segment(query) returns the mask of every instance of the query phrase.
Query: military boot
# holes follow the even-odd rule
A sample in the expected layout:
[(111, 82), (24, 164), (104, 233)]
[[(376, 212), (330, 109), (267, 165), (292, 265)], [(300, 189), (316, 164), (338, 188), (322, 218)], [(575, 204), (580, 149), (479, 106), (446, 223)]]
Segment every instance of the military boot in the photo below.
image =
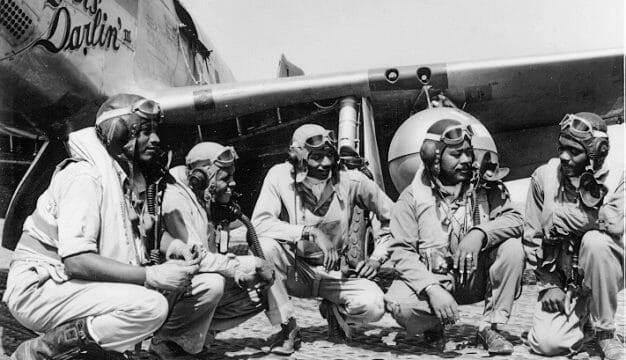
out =
[(490, 355), (509, 355), (513, 353), (514, 349), (513, 344), (509, 341), (501, 334), (495, 329), (489, 327), (477, 332), (477, 343), (482, 345), (486, 351), (487, 350)]
[(335, 342), (344, 342), (351, 338), (350, 329), (344, 318), (338, 309), (337, 305), (327, 300), (322, 300), (319, 309), (322, 317), (326, 319), (328, 323), (328, 340)]
[(439, 351), (444, 351), (446, 344), (447, 338), (446, 340), (445, 328), (443, 325), (439, 324), (434, 327), (426, 330), (422, 333), (424, 344), (435, 349)]
[(293, 353), (301, 347), (302, 338), (299, 327), (297, 326), (295, 318), (290, 318), (287, 324), (281, 324), (281, 331), (271, 336), (267, 341), (269, 345), (271, 353), (282, 355), (289, 355)]
[(19, 360), (43, 360), (50, 359), (61, 360), (68, 359), (80, 353), (81, 351), (90, 347), (99, 348), (89, 334), (86, 325), (86, 319), (82, 318), (61, 325), (38, 337), (27, 341), (21, 344), (12, 355), (10, 359)]
[(602, 351), (605, 360), (613, 360), (622, 359), (626, 358), (626, 352), (623, 343), (615, 335), (614, 331), (598, 331), (596, 334), (596, 340), (598, 344)]

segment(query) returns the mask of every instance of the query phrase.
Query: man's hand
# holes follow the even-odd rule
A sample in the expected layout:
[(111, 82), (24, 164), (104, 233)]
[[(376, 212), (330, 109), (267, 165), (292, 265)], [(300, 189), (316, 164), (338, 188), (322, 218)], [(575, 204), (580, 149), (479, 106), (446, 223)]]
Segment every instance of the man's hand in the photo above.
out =
[(252, 256), (240, 256), (238, 259), (240, 263), (239, 267), (235, 276), (235, 279), (240, 286), (247, 288), (251, 288), (258, 284), (263, 288), (268, 287), (272, 285), (275, 277), (274, 270), (274, 266), (270, 263), (260, 258)]
[(565, 312), (565, 299), (566, 295), (563, 289), (559, 288), (551, 288), (547, 290), (546, 289), (541, 301), (543, 310), (551, 313), (558, 312)]
[(174, 239), (170, 244), (166, 252), (166, 260), (180, 260), (191, 261), (196, 260), (196, 258), (200, 256), (200, 251), (196, 245), (190, 245), (185, 243), (179, 239)]
[(191, 285), (191, 279), (200, 267), (196, 264), (198, 263), (177, 261), (171, 261), (163, 264), (148, 266), (145, 268), (146, 274), (146, 279), (145, 284), (150, 287), (157, 289), (171, 291), (175, 291), (184, 289), (188, 289)]
[(379, 268), (380, 268), (381, 264), (378, 260), (372, 259), (371, 258), (365, 261), (360, 261), (357, 265), (355, 270), (358, 277), (370, 279), (370, 280), (374, 278), (378, 272)]
[(334, 270), (337, 265), (339, 260), (339, 256), (335, 247), (335, 246), (327, 235), (323, 232), (316, 228), (311, 228), (310, 235), (309, 235), (312, 239), (322, 251), (324, 256), (323, 265), (326, 271)]
[(454, 270), (458, 270), (462, 280), (464, 274), (468, 278), (471, 273), (476, 270), (478, 262), (479, 253), (483, 245), (483, 241), (485, 236), (482, 231), (475, 229), (469, 232), (460, 242), (453, 258), (453, 264)]
[(434, 313), (444, 325), (450, 324), (454, 324), (455, 322), (460, 320), (458, 308), (458, 305), (451, 294), (441, 286), (436, 284), (428, 287), (427, 293), (431, 307)]

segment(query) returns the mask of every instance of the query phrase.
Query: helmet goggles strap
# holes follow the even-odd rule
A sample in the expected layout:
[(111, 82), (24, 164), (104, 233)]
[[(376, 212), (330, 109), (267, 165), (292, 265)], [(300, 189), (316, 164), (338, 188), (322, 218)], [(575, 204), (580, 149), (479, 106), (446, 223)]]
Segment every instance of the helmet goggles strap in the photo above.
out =
[(145, 120), (156, 121), (158, 124), (163, 118), (163, 113), (158, 103), (152, 100), (146, 99), (142, 99), (137, 101), (127, 108), (115, 109), (103, 112), (96, 120), (96, 125), (98, 125), (105, 121), (122, 116), (134, 114)]
[(601, 137), (608, 138), (608, 135), (604, 132), (594, 129), (592, 124), (588, 120), (573, 114), (566, 114), (559, 124), (562, 132), (568, 131), (573, 137), (583, 140), (588, 140), (595, 137)]
[(306, 139), (304, 144), (306, 148), (311, 149), (317, 149), (321, 148), (326, 145), (336, 146), (337, 139), (334, 130), (326, 130), (325, 134), (320, 134), (312, 136)]
[(447, 145), (458, 145), (463, 143), (466, 139), (471, 141), (474, 134), (473, 130), (470, 125), (453, 125), (448, 127), (447, 127), (441, 135), (430, 133), (426, 133), (425, 139), (441, 142)]
[(226, 146), (226, 149), (213, 161), (213, 165), (219, 168), (227, 168), (233, 165), (235, 161), (239, 158), (237, 153), (232, 146)]

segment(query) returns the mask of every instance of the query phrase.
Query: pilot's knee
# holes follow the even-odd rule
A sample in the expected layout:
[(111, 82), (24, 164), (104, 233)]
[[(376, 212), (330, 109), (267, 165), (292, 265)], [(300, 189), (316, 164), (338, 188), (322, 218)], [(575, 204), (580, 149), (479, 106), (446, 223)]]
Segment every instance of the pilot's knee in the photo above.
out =
[(169, 304), (166, 298), (161, 294), (159, 292), (146, 289), (141, 295), (136, 298), (141, 300), (140, 301), (136, 301), (130, 306), (122, 310), (126, 312), (125, 317), (134, 317), (133, 323), (142, 323), (147, 332), (153, 332), (160, 328), (166, 321), (169, 311)]
[(370, 300), (366, 303), (364, 305), (366, 317), (365, 321), (370, 322), (375, 322), (379, 320), (384, 316), (385, 312), (385, 306), (384, 297), (381, 291), (380, 295), (374, 296), (369, 296)]
[(388, 298), (385, 298), (385, 309), (398, 323), (402, 325), (406, 323), (411, 322), (413, 317), (413, 312), (407, 304), (404, 304)]
[(609, 252), (610, 252), (610, 247), (612, 240), (610, 236), (602, 232), (595, 230), (591, 230), (586, 232), (583, 236), (581, 240), (581, 255), (598, 256), (603, 256)]
[(201, 273), (195, 275), (192, 279), (192, 294), (197, 297), (197, 306), (201, 306), (207, 304), (217, 304), (223, 296), (225, 289), (226, 280), (222, 275), (214, 273)]
[(523, 266), (525, 261), (525, 255), (523, 247), (520, 238), (511, 238), (502, 243), (499, 247), (498, 252), (498, 256), (506, 260), (507, 263), (520, 265)]
[(551, 333), (545, 329), (540, 329), (537, 327), (532, 327), (527, 336), (528, 345), (533, 352), (541, 355), (548, 356), (563, 355), (569, 353), (569, 347), (564, 346), (563, 337), (555, 333)]
[(385, 308), (399, 325), (406, 329), (409, 336), (420, 334), (439, 325), (439, 320), (426, 309), (422, 307), (420, 302), (399, 302), (385, 296)]
[(274, 259), (279, 257), (283, 250), (282, 245), (276, 240), (272, 238), (265, 237), (259, 239), (259, 242), (264, 255), (268, 260)]
[(381, 293), (381, 296), (369, 296), (366, 298), (354, 298), (347, 301), (345, 305), (347, 314), (356, 321), (365, 323), (378, 321), (384, 316), (385, 308), (383, 297)]

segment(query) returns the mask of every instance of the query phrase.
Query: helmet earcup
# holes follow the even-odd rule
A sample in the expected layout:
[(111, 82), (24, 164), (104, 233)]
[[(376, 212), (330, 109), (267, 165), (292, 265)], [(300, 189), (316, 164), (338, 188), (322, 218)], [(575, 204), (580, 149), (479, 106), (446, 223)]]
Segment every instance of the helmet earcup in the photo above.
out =
[(120, 155), (123, 151), (123, 147), (127, 144), (130, 139), (130, 131), (125, 121), (122, 118), (118, 117), (106, 121), (96, 126), (96, 131), (97, 135), (110, 153), (114, 155)]
[(300, 156), (296, 150), (292, 148), (290, 148), (288, 152), (288, 156), (287, 161), (293, 165), (294, 165), (294, 167), (301, 162)]
[(425, 167), (426, 168), (433, 172), (433, 175), (438, 176), (440, 169), (440, 161), (441, 151), (439, 143), (428, 139), (426, 139), (422, 144), (420, 151), (420, 156)]
[(209, 175), (205, 169), (200, 167), (196, 167), (190, 171), (188, 178), (190, 188), (196, 192), (201, 192), (205, 190), (208, 186)]
[(594, 164), (593, 166), (596, 170), (602, 167), (604, 161), (608, 155), (610, 148), (609, 142), (607, 138), (595, 138), (592, 147), (594, 152), (588, 156), (592, 159)]
[(290, 147), (288, 153), (288, 159), (287, 157), (288, 162), (292, 164), (294, 168), (297, 172), (306, 171), (306, 161), (308, 157), (308, 151), (303, 149), (294, 147)]
[(608, 139), (606, 138), (596, 138), (595, 144), (594, 147), (594, 156), (595, 160), (604, 159), (608, 154), (610, 148)]

